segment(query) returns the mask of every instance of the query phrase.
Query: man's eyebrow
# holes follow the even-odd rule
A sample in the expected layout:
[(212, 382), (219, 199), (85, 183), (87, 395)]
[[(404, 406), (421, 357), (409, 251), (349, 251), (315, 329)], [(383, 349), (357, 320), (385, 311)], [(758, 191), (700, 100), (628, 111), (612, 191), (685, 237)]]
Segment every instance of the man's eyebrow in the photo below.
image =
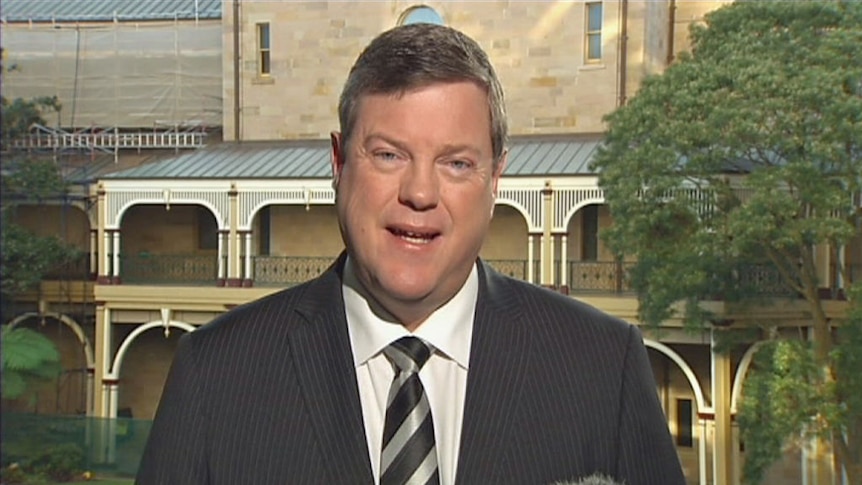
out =
[(444, 145), (442, 152), (446, 154), (460, 153), (465, 152), (477, 157), (481, 156), (482, 150), (474, 145), (464, 143), (466, 144), (448, 144)]
[[(473, 156), (480, 157), (482, 153), (481, 149), (472, 144), (466, 143), (459, 143), (457, 144), (444, 144), (438, 152), (447, 155), (466, 152)], [(381, 141), (398, 149), (408, 152), (410, 151), (406, 143), (397, 140), (382, 134), (376, 133), (371, 133), (362, 140), (364, 144), (376, 141)]]
[(376, 141), (381, 141), (385, 143), (393, 146), (398, 149), (402, 150), (407, 151), (406, 144), (385, 135), (377, 133), (372, 133), (363, 138), (362, 142), (365, 144)]

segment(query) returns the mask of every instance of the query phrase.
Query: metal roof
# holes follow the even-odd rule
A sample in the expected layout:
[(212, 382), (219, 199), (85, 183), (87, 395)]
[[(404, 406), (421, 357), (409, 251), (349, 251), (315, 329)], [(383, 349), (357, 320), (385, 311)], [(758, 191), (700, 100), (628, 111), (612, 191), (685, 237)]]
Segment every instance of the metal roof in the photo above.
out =
[(221, 0), (3, 0), (0, 10), (0, 16), (4, 22), (81, 22), (155, 20), (174, 20), (217, 19), (221, 18)]
[[(105, 179), (152, 179), (173, 178), (190, 179), (302, 179), (331, 177), (329, 140), (297, 142), (276, 142), (224, 143), (200, 149), (174, 158), (104, 175)], [(511, 140), (505, 176), (586, 175), (595, 173), (588, 167), (602, 141), (601, 135), (578, 136), (563, 138), (540, 138), (530, 137)]]
[(589, 166), (603, 139), (603, 135), (582, 135), (565, 138), (530, 138), (514, 139), (510, 141), (508, 160), (504, 175), (511, 176), (570, 175), (585, 175), (594, 173)]

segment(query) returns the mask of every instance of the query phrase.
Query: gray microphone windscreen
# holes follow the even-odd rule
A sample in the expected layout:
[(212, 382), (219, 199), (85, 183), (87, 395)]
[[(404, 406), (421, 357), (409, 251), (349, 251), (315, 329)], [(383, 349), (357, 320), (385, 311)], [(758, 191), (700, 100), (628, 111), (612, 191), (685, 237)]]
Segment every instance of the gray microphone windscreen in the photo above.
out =
[(557, 482), (553, 485), (623, 485), (625, 484), (616, 481), (602, 474), (594, 474), (587, 477), (574, 481), (561, 482)]

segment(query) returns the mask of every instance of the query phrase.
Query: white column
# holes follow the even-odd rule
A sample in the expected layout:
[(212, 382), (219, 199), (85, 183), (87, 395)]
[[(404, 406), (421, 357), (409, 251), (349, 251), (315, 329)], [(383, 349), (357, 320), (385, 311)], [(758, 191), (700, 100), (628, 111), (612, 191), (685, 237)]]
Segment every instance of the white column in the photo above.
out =
[(238, 276), (232, 274), (232, 268), (236, 268), (233, 263), (235, 257), (234, 252), (235, 245), (231, 239), (231, 234), (227, 232), (226, 236), (227, 246), (227, 273), (226, 277), (229, 279), (231, 278), (235, 278)]
[(567, 234), (563, 234), (561, 237), (561, 265), (560, 269), (561, 277), (561, 286), (568, 288), (569, 287), (568, 283), (567, 244)]
[(699, 479), (699, 485), (707, 485), (707, 449), (706, 451), (707, 443), (707, 429), (706, 420), (699, 418), (700, 431), (698, 439)]
[(218, 256), (217, 259), (217, 277), (220, 281), (225, 279), (224, 250), (224, 243), (225, 233), (221, 231), (217, 231), (217, 243), (218, 247), (217, 252)]
[(113, 273), (113, 269), (111, 267), (111, 262), (112, 242), (111, 240), (113, 231), (107, 229), (104, 233), (104, 247), (105, 249), (104, 254), (100, 255), (102, 259), (104, 266), (104, 275), (107, 280), (110, 280)]
[(98, 383), (102, 388), (100, 412), (99, 418), (110, 417), (109, 411), (110, 397), (105, 382), (106, 376), (111, 376), (111, 368), (113, 359), (112, 340), (112, 317), (110, 308), (105, 307), (103, 311), (103, 316), (102, 335), (97, 340), (101, 345), (101, 359), (97, 358), (96, 364), (101, 367), (101, 382)]
[(252, 280), (252, 257), (251, 253), (252, 247), (252, 235), (250, 231), (245, 233), (245, 272), (244, 276), (246, 280)]
[(110, 413), (109, 418), (116, 418), (118, 413), (118, 405), (119, 387), (119, 383), (115, 381), (109, 384), (110, 398), (110, 406), (109, 411)]
[(107, 441), (107, 463), (116, 463), (116, 457), (117, 413), (118, 401), (118, 383), (114, 381), (108, 385), (108, 394), (110, 395), (109, 412), (110, 411)]
[(100, 416), (100, 418), (109, 418), (110, 408), (112, 395), (111, 397), (110, 386), (107, 382), (103, 381), (101, 384), (102, 392), (102, 408), (107, 415), (105, 416)]
[(545, 246), (545, 236), (543, 233), (540, 237), (540, 271), (539, 278), (540, 276), (539, 283), (543, 286), (547, 280), (546, 275), (545, 263), (544, 259), (546, 255), (544, 250)]
[(548, 276), (548, 282), (549, 286), (554, 286), (555, 282), (555, 244), (556, 237), (553, 235), (549, 235), (549, 254), (550, 262), (549, 266), (550, 270), (550, 274)]
[(94, 392), (95, 380), (94, 375), (96, 370), (92, 368), (87, 368), (86, 387), (86, 416), (94, 416)]
[(836, 283), (837, 288), (841, 289), (845, 289), (845, 283), (843, 275), (843, 271), (847, 269), (846, 266), (846, 246), (843, 245), (838, 248), (837, 252), (837, 256), (838, 260), (836, 263), (837, 268)]
[(533, 283), (535, 282), (534, 267), (534, 236), (528, 233), (527, 237), (528, 241), (527, 258), (527, 278), (528, 282)]
[(730, 405), (733, 374), (729, 355), (718, 350), (717, 337), (717, 330), (713, 329), (710, 336), (710, 352), (712, 399), (712, 405), (714, 413), (712, 442), (713, 456), (713, 484), (730, 484), (733, 475), (732, 450), (732, 430), (731, 426), (732, 416)]
[(112, 275), (115, 279), (119, 277), (120, 268), (120, 264), (119, 260), (120, 256), (120, 230), (113, 231), (113, 268)]
[(89, 271), (91, 275), (97, 275), (98, 269), (97, 253), (98, 239), (97, 230), (90, 230), (90, 251), (89, 249), (90, 256), (89, 267)]

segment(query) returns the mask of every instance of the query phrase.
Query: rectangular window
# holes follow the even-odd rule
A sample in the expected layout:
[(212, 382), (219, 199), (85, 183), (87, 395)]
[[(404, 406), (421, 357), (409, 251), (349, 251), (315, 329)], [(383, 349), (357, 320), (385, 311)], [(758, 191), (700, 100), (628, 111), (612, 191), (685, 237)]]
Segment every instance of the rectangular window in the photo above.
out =
[(677, 399), (677, 428), (676, 445), (682, 447), (693, 447), (693, 430), (692, 407), (692, 399)]
[(597, 62), (601, 60), (602, 52), (602, 29), (603, 7), (601, 2), (591, 2), (586, 4), (586, 14), (587, 18), (586, 25), (585, 48), (587, 62)]
[(581, 261), (597, 261), (598, 257), (598, 205), (588, 205), (582, 209), (582, 225), (581, 229), (582, 241), (582, 250)]
[(270, 75), (271, 71), (270, 46), (270, 23), (258, 23), (256, 26), (257, 34), (258, 56), (258, 71), (259, 75), (264, 76)]

